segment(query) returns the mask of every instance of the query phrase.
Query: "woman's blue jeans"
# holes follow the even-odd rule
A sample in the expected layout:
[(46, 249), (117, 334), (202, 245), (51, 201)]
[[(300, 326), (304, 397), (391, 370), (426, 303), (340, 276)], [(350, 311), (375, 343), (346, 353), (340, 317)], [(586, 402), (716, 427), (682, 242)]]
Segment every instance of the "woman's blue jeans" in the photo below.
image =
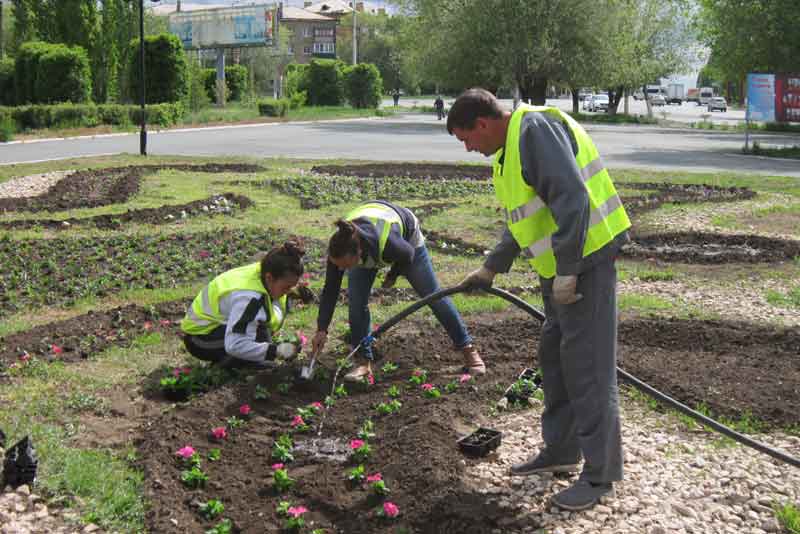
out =
[[(351, 342), (353, 347), (371, 331), (371, 318), (368, 301), (378, 270), (356, 267), (348, 271), (349, 320), (351, 332)], [(452, 341), (455, 348), (460, 349), (472, 343), (472, 339), (450, 298), (443, 298), (429, 305), (438, 321), (445, 329)], [(422, 245), (416, 249), (412, 265), (406, 277), (414, 290), (421, 298), (438, 291), (440, 287), (437, 279), (426, 247)], [(372, 352), (370, 348), (360, 351), (363, 357), (372, 358)]]

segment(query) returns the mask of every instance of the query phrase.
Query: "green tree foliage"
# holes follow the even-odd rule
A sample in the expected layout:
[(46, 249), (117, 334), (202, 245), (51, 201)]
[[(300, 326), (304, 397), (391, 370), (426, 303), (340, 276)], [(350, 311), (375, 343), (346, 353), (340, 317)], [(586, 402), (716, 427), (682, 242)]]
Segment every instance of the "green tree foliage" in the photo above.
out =
[(734, 81), (743, 79), (748, 72), (795, 72), (800, 70), (800, 10), (796, 0), (699, 0), (700, 10), (697, 24), (701, 39), (711, 50), (710, 77)]
[(308, 100), (311, 105), (318, 106), (328, 105), (330, 106), (341, 105), (344, 99), (344, 89), (342, 68), (343, 64), (337, 60), (325, 59), (313, 59), (308, 68)]
[(37, 41), (22, 43), (18, 50), (15, 65), (15, 76), (16, 98), (17, 104), (25, 104), (35, 102), (36, 77), (38, 70), (38, 63), (42, 55), (46, 54), (49, 44)]
[(344, 68), (344, 82), (347, 98), (353, 108), (376, 108), (380, 103), (383, 91), (383, 84), (380, 73), (374, 64), (361, 63)]
[[(230, 65), (225, 67), (226, 96), (226, 100), (237, 101), (241, 101), (247, 92), (249, 79), (248, 70), (244, 65)], [(216, 101), (216, 80), (217, 74), (215, 68), (203, 69), (202, 75), (205, 88), (208, 98), (212, 101)]]
[[(147, 103), (176, 102), (184, 100), (188, 92), (188, 82), (186, 54), (178, 37), (171, 34), (161, 34), (145, 37), (145, 63), (147, 70), (146, 77), (147, 83), (145, 89)], [(131, 95), (139, 95), (141, 81), (139, 76), (140, 62), (139, 46), (139, 39), (134, 39), (129, 46), (130, 66), (129, 87)]]
[(35, 93), (36, 103), (54, 103), (63, 102), (82, 103), (91, 100), (91, 73), (88, 56), (85, 50), (78, 46), (70, 47), (63, 45), (49, 45), (47, 51), (39, 58), (36, 72)]
[(0, 105), (7, 106), (13, 106), (15, 103), (15, 94), (16, 90), (14, 82), (15, 70), (14, 60), (8, 58), (0, 59)]

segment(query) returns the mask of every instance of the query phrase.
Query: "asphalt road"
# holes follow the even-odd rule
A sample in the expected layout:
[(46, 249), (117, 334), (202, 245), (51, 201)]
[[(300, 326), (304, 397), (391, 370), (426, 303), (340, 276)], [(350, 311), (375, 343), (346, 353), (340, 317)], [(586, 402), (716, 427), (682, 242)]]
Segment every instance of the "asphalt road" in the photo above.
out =
[[(217, 155), (264, 157), (331, 158), (407, 161), (468, 161), (489, 163), (490, 159), (475, 153), (467, 153), (454, 137), (447, 135), (444, 123), (429, 115), (403, 114), (387, 119), (367, 119), (222, 127), (177, 131), (151, 132), (148, 137), (148, 153), (154, 155), (212, 156)], [(799, 161), (746, 156), (737, 153), (743, 144), (742, 133), (642, 126), (587, 125), (587, 130), (595, 141), (608, 166), (669, 170), (754, 173), (800, 177)], [(70, 139), (0, 144), (0, 164), (17, 163), (116, 153), (139, 153), (139, 133)], [(784, 145), (800, 144), (800, 136), (758, 135), (760, 143)]]

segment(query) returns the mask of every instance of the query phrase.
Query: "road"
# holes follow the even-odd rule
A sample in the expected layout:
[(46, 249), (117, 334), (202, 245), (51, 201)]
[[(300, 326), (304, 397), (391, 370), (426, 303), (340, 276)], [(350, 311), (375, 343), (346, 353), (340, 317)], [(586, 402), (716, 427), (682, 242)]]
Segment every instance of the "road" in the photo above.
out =
[[(220, 127), (177, 131), (151, 132), (148, 138), (148, 151), (151, 155), (282, 157), (307, 158), (330, 158), (411, 161), (415, 160), (491, 162), (477, 153), (467, 153), (454, 137), (448, 135), (443, 122), (430, 115), (400, 114), (387, 119), (365, 119)], [(741, 133), (632, 125), (590, 125), (586, 127), (609, 167), (712, 172), (724, 171), (800, 177), (800, 162), (742, 155), (738, 153), (744, 141)], [(17, 163), (116, 153), (138, 153), (139, 140), (138, 133), (87, 138), (0, 144), (0, 164)], [(756, 137), (764, 144), (800, 144), (800, 136), (762, 135)]]

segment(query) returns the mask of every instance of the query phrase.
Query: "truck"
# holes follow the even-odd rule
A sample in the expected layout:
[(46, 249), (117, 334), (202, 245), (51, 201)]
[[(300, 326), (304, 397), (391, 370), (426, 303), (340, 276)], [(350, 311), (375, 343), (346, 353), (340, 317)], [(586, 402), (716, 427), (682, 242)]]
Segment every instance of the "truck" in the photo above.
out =
[(686, 101), (689, 102), (693, 102), (699, 105), (699, 89), (695, 88), (689, 88), (687, 91), (686, 97)]
[(707, 105), (710, 99), (714, 96), (714, 92), (712, 87), (700, 87), (699, 92), (698, 105), (703, 105), (703, 106)]
[(672, 83), (667, 86), (667, 93), (666, 98), (667, 104), (676, 104), (681, 105), (685, 99), (685, 93), (683, 84), (676, 83)]

